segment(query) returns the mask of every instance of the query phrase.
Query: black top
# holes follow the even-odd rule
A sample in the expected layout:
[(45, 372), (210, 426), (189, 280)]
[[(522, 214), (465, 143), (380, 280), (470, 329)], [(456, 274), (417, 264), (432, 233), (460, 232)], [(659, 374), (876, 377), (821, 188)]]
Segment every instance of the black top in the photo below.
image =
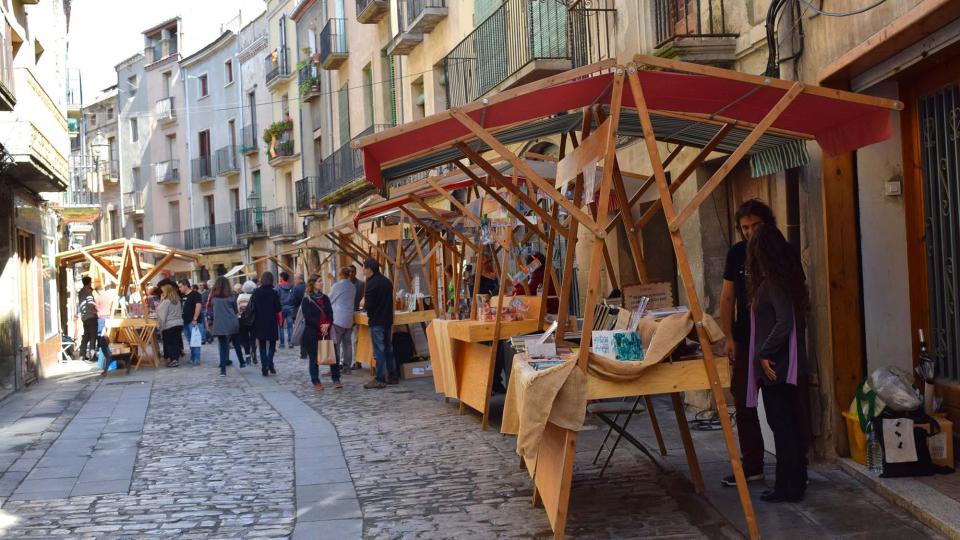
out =
[(278, 313), (280, 313), (282, 308), (278, 294), (273, 287), (263, 286), (259, 286), (252, 294), (250, 301), (253, 305), (255, 313), (254, 332), (254, 336), (258, 339), (266, 341), (277, 341), (279, 338), (278, 327)]
[[(327, 322), (332, 325), (333, 317), (332, 305), (329, 298), (324, 293), (319, 293), (312, 296), (304, 296), (301, 302), (300, 307), (305, 322), (303, 335), (301, 339), (301, 351), (313, 358), (317, 352), (317, 342), (320, 336), (320, 326), (324, 319), (321, 315), (321, 311)], [(328, 338), (332, 337), (330, 329), (328, 331)]]
[(365, 282), (364, 293), (364, 301), (365, 309), (368, 315), (370, 326), (392, 326), (393, 322), (393, 285), (391, 281), (380, 273), (376, 273)]
[(491, 278), (481, 275), (479, 282), (478, 294), (485, 294), (493, 296), (499, 293), (500, 284), (498, 278)]
[(351, 281), (355, 287), (356, 290), (355, 295), (355, 305), (354, 309), (359, 311), (360, 302), (364, 297), (364, 282), (355, 278), (351, 278), (350, 282)]
[(748, 345), (750, 337), (749, 304), (747, 287), (748, 275), (745, 267), (747, 252), (746, 241), (740, 241), (731, 247), (727, 254), (725, 267), (723, 275), (724, 280), (730, 281), (734, 283), (735, 303), (734, 317), (732, 324), (732, 336), (737, 345)]
[[(765, 281), (756, 291), (755, 306), (755, 327), (753, 336), (754, 344), (754, 358), (749, 359), (754, 363), (754, 376), (765, 385), (769, 385), (787, 382), (790, 357), (790, 342), (791, 332), (797, 322), (802, 324), (797, 325), (797, 374), (805, 373), (805, 339), (802, 322), (797, 321), (793, 304), (784, 291)], [(771, 381), (764, 373), (758, 361), (767, 358), (775, 362), (776, 381)], [(747, 322), (749, 330), (749, 317)]]
[(185, 325), (192, 324), (197, 306), (201, 304), (202, 300), (201, 294), (199, 292), (191, 290), (187, 295), (183, 297), (182, 304), (183, 308), (182, 319)]

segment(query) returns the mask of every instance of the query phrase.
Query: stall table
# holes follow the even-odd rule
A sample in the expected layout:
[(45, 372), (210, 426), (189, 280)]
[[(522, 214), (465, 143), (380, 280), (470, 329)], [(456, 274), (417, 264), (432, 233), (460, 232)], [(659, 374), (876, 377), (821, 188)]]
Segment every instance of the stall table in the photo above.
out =
[[(372, 352), (372, 343), (370, 338), (369, 321), (368, 315), (364, 312), (357, 312), (354, 317), (354, 321), (357, 333), (357, 346), (354, 352), (354, 361), (365, 366), (369, 366), (372, 371), (375, 367), (375, 362)], [(436, 311), (432, 309), (416, 311), (395, 312), (393, 326), (406, 325), (429, 322), (437, 317)]]
[(131, 352), (131, 362), (130, 367), (138, 368), (145, 363), (155, 368), (159, 366), (159, 357), (156, 339), (157, 320), (146, 318), (110, 318), (104, 322), (104, 331), (112, 343), (124, 343), (130, 346)]

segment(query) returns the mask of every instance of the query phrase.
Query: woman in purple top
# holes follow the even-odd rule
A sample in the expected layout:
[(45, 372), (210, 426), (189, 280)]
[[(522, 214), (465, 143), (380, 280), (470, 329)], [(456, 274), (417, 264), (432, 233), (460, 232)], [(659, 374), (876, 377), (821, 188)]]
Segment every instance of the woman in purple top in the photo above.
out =
[(798, 386), (805, 374), (805, 316), (809, 306), (805, 277), (798, 254), (775, 226), (761, 225), (751, 236), (748, 244), (747, 257), (751, 298), (751, 329), (747, 405), (756, 407), (758, 387), (762, 386), (764, 406), (768, 423), (774, 435), (777, 459), (775, 488), (761, 495), (762, 500), (770, 502), (800, 501), (803, 497), (806, 485), (806, 458), (807, 444), (800, 405), (802, 394)]

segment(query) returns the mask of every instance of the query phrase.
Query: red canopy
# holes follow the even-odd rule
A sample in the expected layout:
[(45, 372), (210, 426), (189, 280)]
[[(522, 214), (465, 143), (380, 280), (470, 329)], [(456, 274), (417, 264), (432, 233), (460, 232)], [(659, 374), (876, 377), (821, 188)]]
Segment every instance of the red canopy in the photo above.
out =
[[(760, 82), (711, 75), (639, 70), (639, 78), (649, 110), (713, 115), (753, 124), (758, 123), (787, 91), (781, 85), (765, 85)], [(849, 99), (837, 91), (834, 97), (825, 91), (801, 93), (773, 123), (772, 128), (814, 137), (827, 154), (835, 155), (884, 140), (891, 135), (890, 108), (883, 105)], [(582, 79), (517, 93), (505, 99), (492, 98), (487, 106), (475, 102), (461, 109), (491, 132), (504, 127), (583, 108), (593, 103), (609, 104), (613, 74), (606, 73)], [(437, 148), (447, 148), (455, 142), (472, 139), (469, 130), (445, 111), (431, 117), (358, 140), (363, 153), (366, 178), (378, 187), (382, 186), (381, 166)], [(636, 107), (629, 85), (624, 85), (623, 106)]]

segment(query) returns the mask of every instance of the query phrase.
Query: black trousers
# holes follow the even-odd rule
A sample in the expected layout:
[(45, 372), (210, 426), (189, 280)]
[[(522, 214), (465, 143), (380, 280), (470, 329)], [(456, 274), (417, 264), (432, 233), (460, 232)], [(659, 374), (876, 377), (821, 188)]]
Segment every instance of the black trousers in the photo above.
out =
[(83, 329), (83, 334), (80, 346), (80, 353), (81, 357), (87, 357), (87, 348), (89, 344), (91, 354), (95, 354), (97, 349), (98, 327), (98, 317), (93, 317), (82, 321)]
[(164, 357), (170, 361), (179, 360), (183, 349), (182, 332), (183, 326), (178, 326), (161, 331), (161, 336), (162, 340)]
[(746, 404), (749, 361), (749, 343), (737, 343), (731, 378), (731, 392), (734, 398), (736, 424), (743, 469), (746, 476), (762, 474), (764, 469), (764, 445), (758, 413), (756, 408), (748, 408)]
[(763, 402), (768, 423), (774, 435), (777, 462), (776, 469), (775, 492), (790, 497), (798, 497), (803, 495), (806, 485), (806, 451), (805, 430), (801, 420), (800, 407), (798, 407), (798, 387), (789, 384), (782, 383), (762, 387)]

